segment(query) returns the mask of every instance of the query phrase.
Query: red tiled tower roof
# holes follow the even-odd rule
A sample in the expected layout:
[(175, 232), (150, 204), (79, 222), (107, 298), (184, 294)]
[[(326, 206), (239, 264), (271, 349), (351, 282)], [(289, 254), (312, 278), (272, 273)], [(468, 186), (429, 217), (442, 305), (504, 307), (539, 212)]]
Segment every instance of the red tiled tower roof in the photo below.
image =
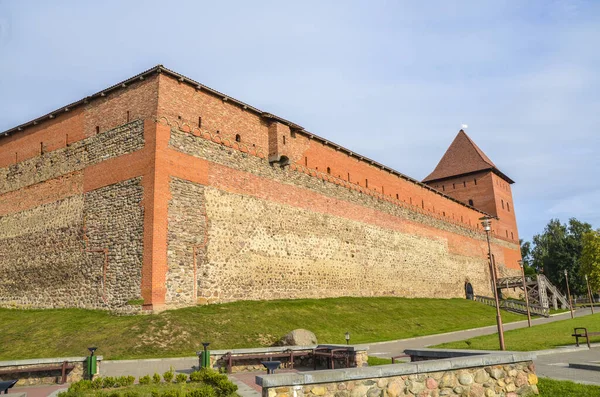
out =
[(461, 129), (445, 153), (432, 173), (427, 176), (423, 181), (425, 183), (486, 170), (492, 170), (504, 179), (509, 183), (515, 183), (511, 179), (501, 172), (495, 165), (471, 139), (465, 132)]

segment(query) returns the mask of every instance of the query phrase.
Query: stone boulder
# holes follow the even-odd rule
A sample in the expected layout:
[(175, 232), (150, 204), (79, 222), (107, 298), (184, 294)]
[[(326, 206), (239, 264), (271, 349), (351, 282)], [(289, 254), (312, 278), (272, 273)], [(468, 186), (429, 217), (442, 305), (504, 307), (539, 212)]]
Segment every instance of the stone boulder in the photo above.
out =
[(281, 338), (276, 344), (276, 346), (301, 346), (314, 345), (318, 344), (317, 339), (314, 333), (308, 330), (304, 329), (297, 329), (290, 332)]

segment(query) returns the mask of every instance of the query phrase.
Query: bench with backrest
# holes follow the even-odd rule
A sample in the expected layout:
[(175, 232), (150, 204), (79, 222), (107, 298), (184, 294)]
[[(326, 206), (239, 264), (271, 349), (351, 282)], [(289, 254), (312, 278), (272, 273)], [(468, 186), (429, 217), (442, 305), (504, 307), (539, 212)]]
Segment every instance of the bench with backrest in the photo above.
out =
[(295, 351), (290, 349), (280, 352), (271, 352), (248, 354), (237, 354), (235, 355), (231, 352), (226, 353), (223, 357), (226, 363), (228, 373), (232, 373), (233, 363), (234, 361), (253, 360), (251, 359), (267, 360), (279, 358), (287, 358), (291, 369), (294, 365), (294, 357), (306, 357), (312, 353), (309, 351)]
[(327, 360), (327, 365), (328, 369), (335, 369), (335, 359), (344, 360), (347, 368), (351, 367), (350, 366), (350, 359), (353, 349), (349, 348), (329, 347), (318, 347), (313, 349), (311, 354), (313, 358), (314, 369), (317, 370), (317, 358), (322, 357)]
[(42, 372), (57, 371), (61, 371), (61, 384), (65, 383), (67, 379), (67, 371), (75, 368), (75, 364), (65, 361), (58, 365), (50, 365), (32, 368), (3, 369), (0, 369), (0, 375), (8, 374), (27, 373)]
[(589, 337), (592, 336), (600, 336), (600, 332), (588, 332), (587, 328), (581, 327), (577, 327), (579, 328), (574, 328), (574, 333), (572, 334), (576, 339), (576, 344), (578, 348), (579, 346), (579, 338), (585, 338), (586, 341), (589, 349), (590, 347), (591, 349)]

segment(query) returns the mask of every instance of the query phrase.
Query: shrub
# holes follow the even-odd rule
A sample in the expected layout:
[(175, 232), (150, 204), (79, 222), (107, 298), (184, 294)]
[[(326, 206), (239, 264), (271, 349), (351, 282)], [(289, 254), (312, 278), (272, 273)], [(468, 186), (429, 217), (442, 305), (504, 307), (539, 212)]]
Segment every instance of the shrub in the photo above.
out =
[(225, 379), (221, 379), (217, 381), (216, 385), (213, 385), (217, 388), (216, 393), (219, 397), (225, 397), (229, 396), (235, 392), (237, 391), (238, 387), (228, 379), (225, 376)]
[(81, 380), (71, 384), (68, 389), (69, 392), (77, 393), (79, 392), (83, 392), (92, 389), (92, 382), (89, 380)]
[(216, 392), (211, 386), (205, 385), (202, 386), (196, 389), (189, 391), (186, 395), (186, 397), (216, 397)]
[(198, 382), (202, 381), (202, 375), (200, 371), (195, 371), (191, 373), (190, 372), (189, 378), (191, 382)]
[(133, 385), (134, 381), (135, 381), (135, 377), (131, 376), (123, 376), (116, 378), (116, 383), (117, 387), (125, 387)]
[(153, 383), (158, 384), (162, 383), (161, 382), (161, 376), (157, 373), (155, 373), (152, 378)]
[(113, 377), (105, 377), (103, 378), (102, 379), (102, 388), (112, 388), (116, 386), (116, 379)]
[(91, 388), (94, 390), (98, 390), (102, 388), (103, 384), (103, 378), (98, 376), (93, 379), (91, 383)]
[(163, 378), (166, 383), (170, 383), (173, 381), (174, 375), (173, 369), (171, 367), (171, 369), (163, 374)]
[(146, 375), (141, 377), (138, 379), (140, 385), (146, 385), (150, 384), (151, 380), (151, 379), (150, 375)]
[(152, 390), (151, 392), (151, 396), (154, 397), (160, 397), (160, 392), (157, 390)]
[(188, 377), (187, 376), (185, 373), (178, 373), (175, 379), (176, 384), (177, 383), (183, 383), (187, 382)]
[(162, 397), (182, 397), (182, 393), (181, 390), (175, 389), (170, 389), (172, 390), (167, 390), (162, 393), (161, 396)]
[(120, 393), (116, 391), (113, 391), (109, 393), (108, 392), (107, 397), (121, 397), (121, 394)]
[(130, 390), (123, 393), (123, 397), (139, 397), (140, 395), (140, 393), (138, 391)]

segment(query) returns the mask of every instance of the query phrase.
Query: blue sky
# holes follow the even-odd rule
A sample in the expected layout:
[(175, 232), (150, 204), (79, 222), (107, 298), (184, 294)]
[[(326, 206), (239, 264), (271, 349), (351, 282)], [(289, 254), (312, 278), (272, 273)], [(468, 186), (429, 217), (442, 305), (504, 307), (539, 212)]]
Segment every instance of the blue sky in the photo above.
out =
[(56, 1), (0, 0), (0, 132), (95, 92), (159, 63), (252, 105), (298, 123), (305, 128), (418, 179), (425, 177), (435, 166), (463, 123), (469, 124), (467, 132), (501, 170), (516, 181), (513, 191), (521, 238), (529, 239), (552, 218), (576, 217), (600, 228), (600, 155), (600, 46), (600, 1), (363, 1), (241, 2), (231, 1)]

